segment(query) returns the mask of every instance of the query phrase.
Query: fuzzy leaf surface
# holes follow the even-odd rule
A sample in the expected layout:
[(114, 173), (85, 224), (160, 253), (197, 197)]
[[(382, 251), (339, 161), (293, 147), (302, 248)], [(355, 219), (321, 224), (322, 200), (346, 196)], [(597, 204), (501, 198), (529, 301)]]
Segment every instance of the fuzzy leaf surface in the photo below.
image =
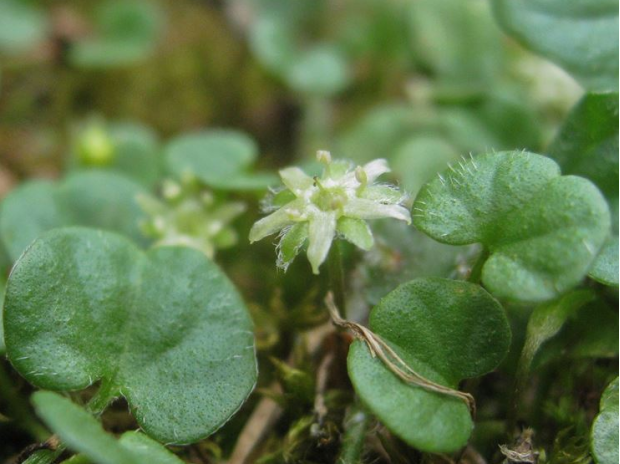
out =
[(160, 247), (144, 253), (128, 240), (113, 233), (81, 228), (54, 229), (36, 240), (15, 265), (8, 283), (4, 311), (5, 342), (8, 356), (16, 370), (35, 386), (56, 391), (80, 390), (100, 379), (107, 398), (123, 395), (142, 429), (153, 438), (165, 443), (191, 443), (206, 437), (226, 422), (242, 404), (253, 388), (256, 378), (256, 364), (251, 320), (241, 299), (234, 287), (217, 267), (201, 253), (190, 248)]
[(482, 243), (491, 253), (482, 270), (482, 280), (494, 295), (504, 299), (534, 302), (552, 299), (577, 284), (584, 278), (608, 236), (610, 225), (609, 209), (604, 198), (596, 187), (588, 179), (572, 176), (561, 176), (559, 166), (552, 160), (543, 156), (526, 152), (502, 152), (481, 155), (462, 163), (459, 169), (446, 171), (423, 187), (417, 197), (414, 206), (414, 225), (437, 241), (454, 245)]
[(596, 418), (592, 427), (591, 442), (593, 456), (596, 463), (601, 464), (614, 464), (618, 462), (619, 456), (618, 452), (619, 448), (619, 389), (618, 377), (610, 383), (603, 393), (600, 404), (600, 413)]

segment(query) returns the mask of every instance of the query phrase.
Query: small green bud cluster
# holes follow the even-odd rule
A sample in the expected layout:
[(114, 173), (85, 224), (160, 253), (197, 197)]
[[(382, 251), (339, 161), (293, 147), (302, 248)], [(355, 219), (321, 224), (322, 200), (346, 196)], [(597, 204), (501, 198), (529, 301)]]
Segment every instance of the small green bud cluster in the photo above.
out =
[(233, 220), (245, 211), (245, 204), (238, 202), (225, 202), (203, 187), (199, 181), (191, 176), (186, 176), (181, 182), (166, 180), (162, 187), (162, 198), (158, 199), (151, 196), (143, 195), (138, 198), (139, 204), (148, 217), (142, 224), (142, 228), (145, 235), (156, 240), (155, 246), (175, 245), (192, 247), (201, 251), (212, 259), (216, 250), (230, 247), (237, 243), (238, 238), (235, 230), (230, 225)]

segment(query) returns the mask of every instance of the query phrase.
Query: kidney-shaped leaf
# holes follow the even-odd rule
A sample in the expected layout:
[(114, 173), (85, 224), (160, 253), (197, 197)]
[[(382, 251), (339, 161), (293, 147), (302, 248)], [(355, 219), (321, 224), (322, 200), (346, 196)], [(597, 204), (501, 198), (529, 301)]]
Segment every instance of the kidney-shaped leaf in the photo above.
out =
[(231, 130), (207, 130), (200, 132), (183, 135), (172, 140), (166, 147), (166, 160), (169, 171), (179, 177), (193, 175), (212, 188), (227, 190), (257, 190), (264, 189), (278, 180), (269, 174), (261, 173), (250, 174), (248, 170), (258, 157), (258, 148), (253, 139), (243, 133)]
[(15, 265), (8, 283), (4, 309), (5, 339), (8, 356), (16, 369), (29, 381), (38, 387), (59, 391), (83, 389), (99, 379), (110, 397), (120, 394), (125, 397), (142, 429), (157, 440), (168, 443), (188, 443), (202, 439), (221, 426), (241, 405), (252, 389), (256, 379), (256, 366), (251, 322), (244, 304), (233, 286), (216, 266), (201, 253), (190, 248), (160, 247), (144, 253), (124, 237), (112, 233), (82, 228), (67, 228), (50, 231), (34, 242)]
[(146, 192), (140, 185), (123, 176), (109, 172), (95, 171), (87, 171), (73, 174), (58, 182), (43, 180), (36, 180), (25, 183), (7, 195), (0, 206), (0, 237), (14, 262), (32, 241), (45, 231), (63, 226), (78, 225), (100, 228), (122, 233), (140, 242), (145, 242), (139, 228), (139, 222), (142, 212), (136, 200), (137, 196)]
[(618, 89), (618, 0), (493, 0), (492, 4), (497, 18), (504, 29), (526, 46), (555, 62), (574, 76), (580, 83), (590, 90), (603, 91)]
[[(416, 279), (400, 286), (385, 297), (373, 310), (370, 317), (370, 328), (393, 348), (406, 363), (421, 375), (434, 382), (453, 388), (463, 379), (482, 375), (494, 369), (507, 353), (511, 336), (507, 320), (501, 305), (482, 288), (474, 284), (437, 278)], [(373, 358), (363, 342), (357, 341), (352, 344), (348, 359), (349, 374), (356, 390), (362, 400), (388, 428), (411, 445), (421, 450), (431, 452), (452, 452), (464, 446), (474, 426), (467, 405), (461, 400), (405, 383), (390, 371), (379, 358)]]
[(603, 393), (600, 404), (600, 412), (593, 424), (591, 436), (591, 443), (594, 460), (599, 464), (616, 464), (619, 459), (619, 392), (619, 384), (617, 376), (616, 379), (609, 384)]
[(610, 207), (612, 223), (611, 235), (589, 273), (591, 277), (608, 285), (618, 286), (619, 269), (618, 264), (618, 212), (619, 146), (618, 125), (619, 121), (618, 102), (618, 92), (598, 94), (586, 94), (573, 109), (561, 128), (548, 150), (551, 157), (555, 159), (561, 167), (564, 174), (572, 174), (586, 177), (596, 184), (605, 196)]
[(610, 227), (609, 209), (599, 190), (588, 180), (572, 176), (561, 176), (559, 167), (554, 161), (543, 156), (525, 152), (501, 152), (478, 156), (462, 163), (459, 169), (447, 171), (424, 186), (418, 195), (414, 207), (414, 224), (421, 230), (440, 242), (456, 245), (481, 243), (488, 248), (490, 255), (482, 270), (482, 282), (497, 296), (513, 300), (541, 301), (553, 298), (574, 286), (585, 276), (605, 241)]
[(44, 421), (61, 439), (68, 447), (83, 454), (96, 464), (139, 464), (145, 462), (153, 464), (182, 464), (182, 461), (160, 444), (139, 432), (126, 432), (118, 441), (104, 430), (100, 423), (88, 412), (57, 393), (47, 391), (34, 393), (32, 400), (37, 413)]

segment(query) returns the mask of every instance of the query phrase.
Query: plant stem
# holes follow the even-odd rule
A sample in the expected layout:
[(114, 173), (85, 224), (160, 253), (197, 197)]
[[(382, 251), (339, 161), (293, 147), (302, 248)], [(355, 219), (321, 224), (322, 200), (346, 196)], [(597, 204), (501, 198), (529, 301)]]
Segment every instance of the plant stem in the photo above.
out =
[(312, 96), (305, 100), (304, 105), (304, 115), (301, 138), (302, 153), (304, 156), (308, 153), (312, 153), (320, 149), (326, 149), (330, 144), (332, 137), (331, 130), (332, 108), (329, 100), (323, 97)]
[(38, 450), (28, 456), (26, 460), (21, 463), (24, 464), (51, 464), (55, 462), (65, 449), (65, 445), (60, 445), (54, 450), (50, 450), (46, 449)]
[(337, 461), (338, 464), (357, 464), (361, 462), (361, 457), (364, 449), (365, 437), (370, 421), (370, 417), (358, 403), (354, 403), (347, 412), (344, 422), (344, 429), (345, 429), (340, 452)]
[(471, 270), (469, 278), (467, 279), (469, 282), (478, 284), (481, 280), (482, 269), (490, 254), (488, 249), (485, 247), (483, 247), (474, 265)]
[(118, 388), (110, 382), (104, 380), (101, 384), (100, 388), (90, 400), (85, 408), (92, 414), (99, 417), (107, 407), (119, 394)]
[(334, 296), (335, 305), (342, 310), (347, 317), (345, 291), (345, 282), (342, 258), (341, 245), (339, 240), (335, 240), (329, 254), (328, 261), (328, 267), (329, 287)]

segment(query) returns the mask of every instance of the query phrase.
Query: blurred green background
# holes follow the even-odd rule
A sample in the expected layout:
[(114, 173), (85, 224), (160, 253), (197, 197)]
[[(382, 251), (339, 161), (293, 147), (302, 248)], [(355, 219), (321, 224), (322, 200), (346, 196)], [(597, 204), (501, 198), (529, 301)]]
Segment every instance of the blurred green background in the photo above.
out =
[(96, 120), (100, 125), (129, 121), (156, 141), (150, 149), (159, 150), (173, 135), (209, 127), (224, 127), (244, 130), (259, 142), (262, 166), (284, 166), (299, 157), (311, 156), (318, 149), (331, 149), (335, 156), (365, 160), (378, 157), (388, 158), (404, 186), (414, 191), (437, 169), (469, 152), (520, 148), (542, 151), (557, 124), (581, 93), (576, 84), (554, 65), (525, 51), (499, 31), (486, 0), (240, 0), (218, 1), (179, 0), (163, 1), (110, 0), (49, 1), (0, 0), (0, 182), (5, 193), (18, 178), (57, 176), (84, 131)]

